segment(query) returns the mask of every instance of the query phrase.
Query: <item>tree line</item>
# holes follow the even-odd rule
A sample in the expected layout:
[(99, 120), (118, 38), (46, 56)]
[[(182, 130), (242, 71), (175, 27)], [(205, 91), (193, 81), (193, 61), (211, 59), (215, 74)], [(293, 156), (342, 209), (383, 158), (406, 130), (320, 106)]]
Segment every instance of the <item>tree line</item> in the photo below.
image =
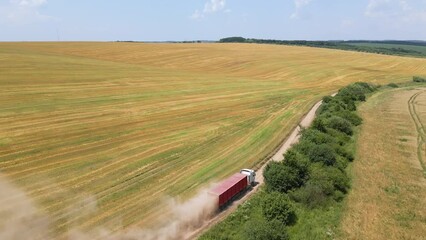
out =
[[(201, 239), (235, 239), (262, 240), (283, 240), (291, 238), (287, 228), (301, 222), (307, 222), (310, 218), (298, 213), (316, 211), (321, 213), (321, 209), (333, 208), (342, 201), (350, 188), (350, 179), (346, 171), (347, 166), (354, 160), (353, 136), (355, 127), (362, 124), (362, 119), (356, 114), (357, 102), (365, 101), (367, 94), (376, 91), (376, 87), (370, 84), (358, 82), (340, 89), (335, 97), (328, 96), (323, 98), (323, 102), (311, 127), (302, 130), (300, 141), (291, 147), (284, 156), (285, 160), (281, 162), (269, 162), (264, 170), (265, 186), (261, 192), (245, 203), (234, 213), (223, 222), (201, 237)], [(319, 224), (324, 224), (321, 220)]]
[[(395, 47), (389, 48), (380, 46), (380, 44), (398, 44), (405, 45), (422, 46), (426, 46), (426, 42), (404, 41), (318, 41), (296, 40), (284, 40), (262, 39), (258, 39), (238, 37), (231, 37), (227, 38), (223, 38), (218, 42), (225, 43), (245, 43), (268, 44), (284, 45), (299, 46), (303, 46), (325, 48), (344, 50), (351, 51), (365, 52), (389, 55), (413, 56), (422, 57), (426, 57), (426, 54), (418, 51), (401, 47)], [(351, 45), (351, 43), (376, 43), (378, 46), (369, 46)]]

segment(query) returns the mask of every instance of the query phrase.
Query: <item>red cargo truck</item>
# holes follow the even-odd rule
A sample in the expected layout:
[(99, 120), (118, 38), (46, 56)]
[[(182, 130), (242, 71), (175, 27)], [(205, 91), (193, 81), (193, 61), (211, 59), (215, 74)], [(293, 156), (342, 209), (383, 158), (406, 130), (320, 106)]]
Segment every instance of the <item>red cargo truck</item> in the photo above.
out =
[(210, 195), (211, 194), (217, 197), (218, 201), (218, 207), (221, 208), (226, 205), (229, 201), (239, 193), (246, 189), (249, 185), (253, 185), (255, 182), (255, 171), (248, 169), (244, 169), (237, 173), (222, 182), (217, 186), (210, 191)]

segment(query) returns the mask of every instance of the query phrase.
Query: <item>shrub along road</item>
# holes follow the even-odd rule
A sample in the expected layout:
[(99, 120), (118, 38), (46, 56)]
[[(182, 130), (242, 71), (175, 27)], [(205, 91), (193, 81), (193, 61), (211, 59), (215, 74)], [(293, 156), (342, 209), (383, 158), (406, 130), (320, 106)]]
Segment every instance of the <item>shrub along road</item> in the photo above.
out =
[(354, 127), (361, 124), (362, 120), (355, 112), (357, 108), (356, 103), (360, 101), (365, 101), (367, 94), (377, 90), (374, 86), (364, 83), (356, 83), (340, 89), (336, 97), (323, 97), (323, 104), (318, 111), (318, 115), (311, 127), (304, 129), (301, 133), (300, 141), (284, 154), (285, 161), (278, 162), (272, 161), (267, 164), (264, 173), (266, 187), (243, 205), (233, 214), (201, 237), (201, 239), (269, 239), (320, 239), (333, 238), (336, 234), (335, 229), (339, 223), (342, 201), (350, 187), (350, 180), (346, 172), (346, 168), (350, 162), (354, 160), (353, 151), (353, 139)]
[[(290, 135), (286, 137), (284, 141), (279, 148), (272, 157), (257, 170), (256, 173), (257, 174), (256, 179), (257, 185), (254, 187), (242, 197), (233, 202), (231, 206), (221, 212), (198, 229), (189, 235), (188, 239), (194, 239), (196, 238), (205, 231), (225, 218), (234, 211), (235, 211), (237, 207), (251, 197), (259, 188), (264, 182), (264, 178), (263, 174), (266, 166), (270, 161), (280, 161), (284, 160), (284, 154), (290, 149), (292, 145), (296, 144), (299, 140), (302, 129), (309, 127), (313, 122), (315, 118), (316, 113), (322, 104), (323, 101), (321, 100), (314, 105), (310, 110), (302, 119), (295, 129), (292, 131)], [(336, 96), (336, 93), (331, 95)]]

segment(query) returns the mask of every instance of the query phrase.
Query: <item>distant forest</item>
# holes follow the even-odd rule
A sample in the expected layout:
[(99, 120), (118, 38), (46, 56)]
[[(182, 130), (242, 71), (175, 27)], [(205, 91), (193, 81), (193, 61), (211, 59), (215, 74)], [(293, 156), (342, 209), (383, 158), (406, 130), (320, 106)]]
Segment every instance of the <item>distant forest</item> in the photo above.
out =
[(379, 54), (394, 55), (405, 56), (426, 57), (426, 41), (391, 41), (393, 40), (385, 41), (317, 41), (295, 40), (282, 40), (260, 39), (237, 37), (222, 38), (219, 42), (224, 43), (245, 43), (268, 44), (286, 45), (303, 46), (325, 48), (353, 51), (375, 53)]

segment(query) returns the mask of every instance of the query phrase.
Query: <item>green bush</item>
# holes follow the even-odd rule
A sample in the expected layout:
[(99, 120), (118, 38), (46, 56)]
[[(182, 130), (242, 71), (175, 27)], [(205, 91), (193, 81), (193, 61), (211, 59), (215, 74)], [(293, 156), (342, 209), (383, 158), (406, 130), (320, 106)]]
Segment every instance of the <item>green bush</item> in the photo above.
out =
[(292, 189), (302, 186), (304, 183), (304, 179), (299, 178), (299, 173), (298, 169), (291, 167), (287, 165), (283, 162), (270, 162), (266, 167), (264, 173), (265, 182), (267, 187), (267, 191), (276, 191), (280, 192), (285, 193)]
[(353, 101), (365, 101), (366, 97), (366, 95), (364, 94), (370, 93), (376, 90), (376, 88), (370, 84), (361, 82), (357, 82), (341, 89), (336, 96), (338, 97), (342, 97), (347, 99), (351, 99)]
[[(339, 155), (348, 161), (353, 161), (354, 159), (353, 153), (346, 150), (343, 146), (350, 138), (345, 138), (344, 141), (339, 141), (339, 138), (326, 133), (321, 132), (315, 129), (310, 128), (302, 131), (302, 135), (299, 144), (295, 145), (294, 147), (294, 151), (297, 151), (307, 156), (311, 156), (312, 150), (318, 147), (314, 145), (320, 145), (325, 144), (331, 147), (337, 155)], [(342, 134), (346, 136), (346, 134)]]
[(308, 179), (309, 175), (309, 171), (310, 163), (309, 159), (305, 156), (294, 150), (290, 149), (284, 156), (285, 160), (285, 165), (287, 165), (290, 169), (294, 169), (294, 170), (297, 174), (298, 178), (302, 181), (300, 181), (300, 185), (302, 185)]
[(347, 193), (350, 187), (350, 180), (346, 173), (342, 170), (335, 168), (329, 168), (327, 171), (328, 176), (326, 177), (329, 177), (333, 183), (334, 188), (339, 191), (343, 193)]
[(319, 113), (321, 114), (325, 112), (332, 113), (342, 111), (342, 110), (355, 111), (356, 107), (355, 102), (358, 101), (365, 101), (366, 97), (366, 94), (375, 91), (376, 87), (366, 83), (354, 83), (344, 88), (340, 89), (337, 95), (330, 99), (329, 97), (320, 109)]
[(344, 198), (345, 197), (345, 193), (344, 193), (340, 191), (336, 190), (333, 195), (333, 200), (337, 202), (341, 202)]
[(246, 239), (251, 240), (285, 240), (289, 239), (286, 229), (284, 224), (276, 220), (268, 222), (264, 221), (256, 220), (250, 220), (245, 226), (244, 234)]
[(396, 84), (394, 83), (388, 83), (390, 84), (386, 85), (392, 88), (397, 88), (400, 87)]
[(334, 167), (342, 171), (345, 171), (346, 167), (349, 165), (349, 161), (345, 158), (341, 156), (338, 156), (336, 159), (336, 165), (335, 163)]
[(351, 136), (348, 135), (340, 131), (333, 129), (330, 128), (326, 130), (329, 135), (334, 137), (338, 144), (342, 146), (346, 144), (351, 140)]
[(366, 98), (364, 89), (361, 87), (357, 85), (351, 85), (347, 87), (341, 89), (337, 95), (337, 97), (341, 97), (346, 102), (350, 101), (348, 100), (355, 101), (365, 101)]
[[(318, 185), (323, 186), (324, 192), (328, 195), (332, 194), (336, 190), (346, 193), (349, 188), (349, 179), (346, 173), (334, 167), (322, 166), (317, 164), (312, 166), (312, 173), (310, 177), (310, 183), (318, 183)], [(331, 189), (329, 186), (330, 182), (333, 187)]]
[(315, 163), (315, 162), (324, 164), (330, 166), (334, 165), (336, 162), (336, 154), (333, 148), (329, 145), (325, 144), (320, 144), (322, 145), (315, 145), (311, 148), (308, 156), (310, 161)]
[(343, 147), (339, 146), (337, 146), (334, 148), (337, 154), (344, 158), (348, 161), (352, 162), (354, 159), (354, 154), (351, 152), (350, 152)]
[(413, 82), (426, 82), (426, 79), (422, 77), (416, 76), (413, 77)]
[(290, 194), (297, 201), (302, 203), (311, 208), (323, 206), (331, 200), (342, 200), (341, 195), (347, 192), (350, 186), (348, 176), (343, 172), (337, 168), (333, 167), (329, 167), (316, 164), (312, 166), (310, 178), (304, 187), (300, 188)]
[(362, 118), (358, 116), (356, 112), (352, 112), (347, 110), (345, 110), (335, 113), (335, 115), (344, 119), (350, 122), (352, 125), (357, 126), (361, 125), (362, 123)]
[(292, 199), (305, 205), (306, 207), (311, 208), (315, 208), (320, 207), (326, 205), (326, 203), (330, 201), (330, 200), (324, 190), (324, 186), (326, 188), (332, 188), (331, 183), (328, 184), (328, 186), (320, 185), (318, 183), (314, 183), (310, 181), (304, 187), (300, 188), (293, 192), (291, 194)]
[[(353, 98), (357, 98), (352, 95), (341, 94), (333, 98), (328, 102), (323, 104), (318, 111), (319, 115), (326, 113), (330, 114), (346, 110), (349, 111), (356, 111), (356, 107), (355, 102), (358, 101)], [(363, 99), (363, 96), (359, 98)]]
[(356, 104), (355, 106), (355, 101), (347, 100), (349, 101), (345, 102), (347, 106), (346, 109), (347, 110), (352, 111), (356, 111), (357, 109)]
[(377, 86), (375, 86), (371, 84), (364, 82), (357, 82), (353, 84), (361, 87), (362, 87), (364, 92), (367, 93), (371, 93), (377, 90)]
[(292, 149), (295, 151), (300, 153), (308, 157), (310, 153), (312, 148), (316, 145), (315, 143), (310, 141), (307, 139), (301, 139), (297, 144), (293, 145)]
[(326, 118), (321, 116), (317, 116), (313, 122), (311, 126), (311, 129), (314, 129), (319, 131), (322, 132), (326, 133), (327, 132), (326, 123)]
[(270, 162), (266, 167), (264, 172), (264, 176), (267, 188), (270, 191), (276, 191), (280, 192), (285, 193), (292, 189), (297, 188), (303, 185), (307, 180), (309, 176), (309, 171), (310, 163), (308, 159), (303, 155), (296, 151), (290, 150), (284, 155), (285, 161), (283, 162)]
[(327, 127), (337, 130), (346, 134), (350, 136), (353, 134), (352, 125), (349, 121), (343, 118), (336, 116), (332, 116), (334, 117), (329, 118), (326, 124)]
[(349, 108), (346, 102), (345, 103), (341, 97), (334, 97), (332, 98), (328, 102), (324, 102), (321, 106), (318, 111), (319, 115), (320, 115), (324, 113), (331, 113), (338, 112), (343, 110), (347, 110)]
[(265, 218), (268, 221), (278, 220), (280, 222), (286, 225), (293, 225), (296, 223), (297, 219), (295, 211), (293, 205), (287, 195), (281, 193), (275, 192), (267, 194), (263, 200), (262, 207), (262, 211)]
[(325, 96), (325, 98), (324, 96), (322, 100), (324, 105), (324, 103), (328, 103), (332, 101), (333, 99), (333, 97), (331, 96)]
[(332, 144), (336, 142), (334, 138), (331, 136), (325, 133), (313, 128), (308, 128), (310, 129), (306, 129), (301, 132), (301, 136), (300, 141), (309, 141), (316, 144)]

